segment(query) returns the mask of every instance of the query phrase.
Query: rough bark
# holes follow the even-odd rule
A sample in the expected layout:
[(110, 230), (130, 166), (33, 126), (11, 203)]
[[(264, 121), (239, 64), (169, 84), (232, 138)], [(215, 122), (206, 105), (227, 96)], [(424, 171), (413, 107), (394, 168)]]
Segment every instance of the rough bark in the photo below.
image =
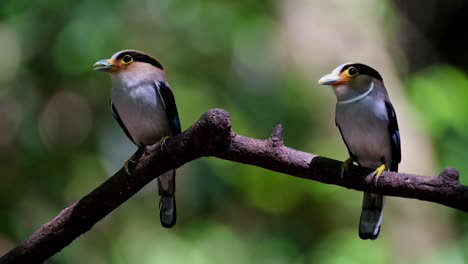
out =
[(231, 120), (229, 114), (221, 109), (213, 109), (204, 114), (197, 122), (181, 135), (167, 140), (163, 150), (159, 143), (147, 148), (130, 177), (122, 169), (82, 199), (61, 211), (54, 219), (44, 225), (29, 238), (0, 258), (0, 263), (41, 263), (61, 250), (124, 202), (159, 175), (169, 170), (201, 157), (210, 156), (241, 163), (253, 165), (290, 175), (329, 184), (333, 184), (352, 189), (386, 195), (418, 199), (441, 204), (468, 212), (468, 188), (459, 183), (459, 173), (454, 169), (448, 168), (435, 177), (389, 172), (385, 172), (376, 183), (370, 170), (350, 165), (348, 174), (344, 178), (340, 177), (341, 162), (292, 149), (283, 145), (282, 127), (278, 125), (267, 140), (254, 139), (239, 135), (231, 130)]

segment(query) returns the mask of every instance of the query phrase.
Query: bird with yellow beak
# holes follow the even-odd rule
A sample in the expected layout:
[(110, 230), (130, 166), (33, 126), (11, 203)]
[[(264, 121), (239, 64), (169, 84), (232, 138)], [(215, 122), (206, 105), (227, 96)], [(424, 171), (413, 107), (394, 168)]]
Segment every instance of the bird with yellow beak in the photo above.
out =
[[(182, 133), (174, 96), (167, 81), (163, 67), (156, 59), (149, 55), (137, 50), (123, 50), (116, 53), (109, 59), (100, 60), (94, 64), (94, 70), (107, 72), (112, 80), (111, 101), (111, 110), (114, 117), (130, 140), (138, 147), (137, 151), (125, 164), (126, 173), (130, 174), (129, 164), (135, 163), (134, 159), (142, 153), (145, 147), (161, 141), (162, 146), (167, 137)], [(159, 204), (160, 210), (160, 219), (163, 227), (173, 227), (176, 222), (175, 179), (175, 169), (158, 176), (158, 181), (160, 200)]]
[[(343, 164), (341, 170), (341, 177), (345, 174), (348, 165), (356, 161), (359, 166), (375, 169), (374, 175), (377, 180), (385, 170), (398, 171), (398, 165), (401, 160), (400, 137), (396, 115), (383, 82), (381, 75), (375, 69), (360, 63), (345, 63), (334, 69), (331, 74), (327, 74), (319, 80), (319, 84), (330, 85), (337, 98), (335, 120), (350, 156)], [(383, 216), (382, 212), (384, 203), (384, 196), (364, 192), (359, 228), (359, 238), (373, 240), (378, 237)]]

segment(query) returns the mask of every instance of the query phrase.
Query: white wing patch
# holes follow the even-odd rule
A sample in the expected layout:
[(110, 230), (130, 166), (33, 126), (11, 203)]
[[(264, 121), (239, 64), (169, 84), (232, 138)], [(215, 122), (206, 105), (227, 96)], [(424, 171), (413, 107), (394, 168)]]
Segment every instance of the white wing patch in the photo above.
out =
[(155, 82), (156, 88), (157, 86), (157, 91), (162, 103), (164, 109), (168, 109), (166, 107), (166, 105), (162, 96), (160, 89), (159, 83), (157, 82)]

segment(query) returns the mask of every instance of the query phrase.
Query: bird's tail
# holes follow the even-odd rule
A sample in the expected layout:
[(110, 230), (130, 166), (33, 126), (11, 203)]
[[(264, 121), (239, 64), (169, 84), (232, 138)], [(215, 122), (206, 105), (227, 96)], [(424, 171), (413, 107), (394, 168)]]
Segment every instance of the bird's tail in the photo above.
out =
[(163, 174), (158, 177), (158, 187), (160, 199), (159, 203), (160, 215), (160, 219), (162, 227), (170, 228), (174, 226), (176, 222), (176, 212), (175, 189), (175, 178), (176, 174), (174, 169)]
[(368, 239), (375, 240), (379, 234), (383, 216), (384, 196), (370, 193), (364, 192), (363, 198), (363, 202), (360, 220), (359, 227), (359, 235), (361, 239)]

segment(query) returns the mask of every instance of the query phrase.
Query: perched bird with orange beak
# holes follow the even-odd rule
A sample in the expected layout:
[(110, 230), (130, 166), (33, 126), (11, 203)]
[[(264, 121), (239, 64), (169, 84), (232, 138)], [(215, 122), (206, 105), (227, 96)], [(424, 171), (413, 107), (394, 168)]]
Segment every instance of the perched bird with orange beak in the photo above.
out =
[[(388, 95), (381, 76), (376, 70), (366, 65), (358, 63), (346, 63), (335, 68), (332, 73), (324, 76), (319, 80), (319, 84), (331, 86), (337, 99), (335, 118), (336, 124), (339, 129), (350, 156), (342, 165), (341, 172), (342, 178), (348, 165), (355, 161), (360, 166), (375, 169), (374, 175), (377, 180), (385, 170), (398, 171), (398, 165), (401, 160), (400, 137), (396, 115)], [(359, 238), (373, 240), (378, 237), (382, 221), (384, 200), (384, 196), (365, 192), (359, 226)]]
[[(109, 59), (100, 60), (94, 64), (94, 70), (108, 72), (112, 82), (111, 101), (112, 114), (130, 140), (138, 147), (138, 151), (125, 163), (125, 169), (130, 175), (129, 164), (135, 163), (134, 158), (142, 153), (145, 147), (161, 141), (162, 146), (167, 137), (182, 133), (174, 96), (167, 81), (162, 65), (154, 58), (149, 55), (137, 50), (123, 50), (116, 53)], [(174, 226), (176, 222), (175, 179), (175, 169), (158, 176), (158, 181), (160, 200), (159, 204), (160, 210), (160, 218), (162, 226), (170, 228)]]

